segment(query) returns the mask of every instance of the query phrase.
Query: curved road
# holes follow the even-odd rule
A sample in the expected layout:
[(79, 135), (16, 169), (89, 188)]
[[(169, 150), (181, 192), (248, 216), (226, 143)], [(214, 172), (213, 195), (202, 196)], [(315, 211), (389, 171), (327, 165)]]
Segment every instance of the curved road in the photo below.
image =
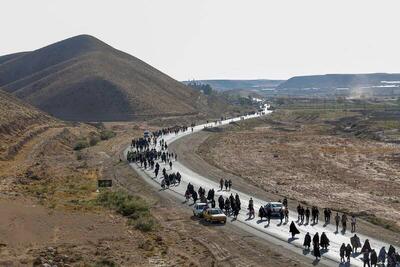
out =
[[(240, 197), (242, 205), (241, 212), (236, 220), (229, 220), (227, 221), (255, 235), (292, 251), (303, 255), (310, 258), (310, 263), (317, 264), (311, 252), (303, 250), (303, 238), (308, 231), (312, 237), (317, 232), (320, 234), (325, 231), (330, 241), (330, 246), (328, 252), (321, 251), (322, 256), (321, 261), (324, 265), (333, 266), (347, 266), (340, 264), (339, 249), (342, 243), (350, 243), (350, 238), (353, 234), (348, 231), (344, 234), (340, 233), (335, 233), (335, 226), (331, 224), (324, 226), (322, 222), (314, 226), (308, 225), (296, 225), (301, 233), (293, 241), (289, 236), (289, 225), (291, 221), (297, 221), (297, 212), (293, 211), (289, 211), (289, 224), (279, 225), (280, 219), (276, 220), (272, 219), (269, 227), (266, 221), (260, 221), (258, 217), (248, 220), (247, 211), (248, 203), (251, 195), (234, 189), (230, 191), (219, 191), (219, 184), (194, 172), (180, 163), (179, 160), (173, 163), (173, 172), (179, 171), (183, 177), (180, 186), (173, 186), (165, 191), (175, 195), (180, 200), (185, 200), (184, 195), (189, 182), (194, 185), (196, 191), (201, 186), (207, 190), (212, 188), (216, 189), (215, 194), (216, 200), (221, 194), (225, 198), (229, 197), (231, 193), (235, 194), (238, 193)], [(145, 170), (133, 162), (129, 165), (151, 185), (160, 188), (161, 178), (154, 179), (154, 175), (153, 170)], [(255, 114), (240, 118), (240, 117), (219, 122), (218, 124), (212, 123), (195, 126), (193, 132), (197, 132), (203, 130), (205, 126), (210, 127), (216, 127), (225, 125), (232, 121), (238, 121), (242, 119), (250, 119), (260, 116)], [(360, 237), (362, 244), (368, 238), (372, 246), (379, 254), (380, 247), (385, 246), (387, 250), (389, 245), (383, 242), (361, 234), (356, 234)], [(163, 139), (169, 144), (184, 136), (193, 133), (189, 130), (184, 133), (163, 135)], [(351, 259), (351, 266), (363, 266), (362, 255), (358, 255)], [(256, 215), (260, 206), (265, 204), (269, 200), (253, 198)], [(130, 146), (124, 151), (125, 155), (130, 150)], [(167, 172), (171, 172), (167, 166), (165, 166)], [(266, 115), (272, 111), (265, 111)], [(162, 169), (165, 165), (160, 163)]]

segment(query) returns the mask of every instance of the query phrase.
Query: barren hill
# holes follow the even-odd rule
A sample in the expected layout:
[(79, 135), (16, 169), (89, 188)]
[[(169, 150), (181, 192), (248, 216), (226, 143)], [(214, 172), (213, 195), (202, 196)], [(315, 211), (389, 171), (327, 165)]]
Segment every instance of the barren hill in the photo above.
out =
[(9, 158), (16, 154), (20, 147), (31, 138), (44, 131), (58, 122), (55, 119), (31, 106), (0, 90), (0, 160)]
[(195, 114), (201, 112), (206, 113), (211, 110), (206, 97), (166, 75), (137, 58), (115, 49), (95, 38), (87, 35), (79, 35), (31, 52), (21, 53), (0, 57), (0, 88), (57, 117), (65, 120), (84, 121), (102, 121), (125, 120), (158, 116), (169, 116)]

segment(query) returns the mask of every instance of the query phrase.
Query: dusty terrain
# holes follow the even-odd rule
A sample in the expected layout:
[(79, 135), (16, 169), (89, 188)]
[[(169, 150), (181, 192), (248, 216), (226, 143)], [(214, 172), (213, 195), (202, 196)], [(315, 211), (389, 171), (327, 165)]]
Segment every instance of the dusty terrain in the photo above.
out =
[[(49, 129), (29, 139), (12, 159), (0, 161), (0, 243), (0, 266), (42, 266), (45, 262), (59, 266), (266, 266), (309, 266), (309, 260), (269, 244), (230, 225), (223, 227), (206, 226), (191, 216), (191, 211), (185, 208), (168, 195), (161, 195), (138, 177), (124, 161), (120, 161), (122, 151), (132, 137), (141, 135), (148, 126), (125, 123), (109, 123), (104, 126), (83, 124), (63, 125)], [(127, 219), (111, 210), (94, 204), (97, 197), (96, 182), (98, 178), (109, 178), (114, 180), (114, 189), (122, 189), (145, 200), (151, 209), (151, 215), (156, 221), (156, 225), (152, 231), (144, 232), (132, 226)], [(77, 142), (98, 136), (104, 127), (116, 133), (115, 137), (97, 143), (89, 147), (77, 151), (73, 149)]]
[(24, 144), (37, 135), (52, 127), (54, 127), (61, 123), (57, 121), (57, 120), (27, 104), (19, 100), (11, 95), (0, 90), (0, 141), (1, 139), (0, 148), (0, 160), (11, 159), (19, 150)]
[(210, 164), (226, 172), (234, 174), (279, 198), (286, 196), (309, 205), (316, 205), (320, 207), (329, 207), (335, 210), (353, 213), (357, 214), (373, 223), (397, 232), (400, 228), (399, 220), (400, 216), (400, 192), (399, 159), (400, 147), (395, 144), (380, 142), (365, 138), (361, 139), (349, 134), (341, 134), (337, 130), (337, 125), (328, 118), (321, 119), (317, 116), (301, 116), (276, 113), (269, 118), (248, 121), (230, 126), (222, 131), (210, 134), (197, 151), (200, 156)]

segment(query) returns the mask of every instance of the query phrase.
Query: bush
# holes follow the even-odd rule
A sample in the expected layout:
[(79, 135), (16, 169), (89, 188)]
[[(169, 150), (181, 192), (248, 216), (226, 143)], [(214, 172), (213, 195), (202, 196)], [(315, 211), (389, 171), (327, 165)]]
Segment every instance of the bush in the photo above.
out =
[(136, 229), (140, 230), (144, 232), (148, 232), (153, 230), (156, 224), (153, 218), (148, 216), (146, 217), (141, 217), (136, 220), (135, 220), (134, 224)]
[(77, 142), (74, 147), (74, 150), (79, 150), (89, 147), (89, 143), (85, 140), (81, 140)]
[(106, 259), (103, 259), (103, 260), (96, 262), (95, 267), (114, 267), (118, 266), (114, 261)]
[(91, 146), (95, 146), (100, 140), (97, 136), (91, 136), (89, 141), (89, 145)]
[(149, 208), (146, 202), (140, 198), (132, 196), (123, 191), (118, 191), (114, 192), (108, 191), (102, 191), (98, 196), (96, 201), (100, 205), (110, 208), (114, 210), (120, 214), (130, 219), (130, 224), (134, 225), (138, 229), (144, 231), (150, 231), (154, 228), (155, 224), (154, 220), (150, 214)]
[(114, 134), (116, 133), (110, 130), (105, 130), (101, 132), (100, 135), (101, 140), (107, 140), (111, 138), (115, 137), (116, 134)]
[(143, 215), (149, 212), (147, 205), (143, 201), (139, 200), (129, 199), (121, 204), (118, 208), (117, 211), (124, 216), (133, 217), (131, 216), (140, 217), (137, 215)]

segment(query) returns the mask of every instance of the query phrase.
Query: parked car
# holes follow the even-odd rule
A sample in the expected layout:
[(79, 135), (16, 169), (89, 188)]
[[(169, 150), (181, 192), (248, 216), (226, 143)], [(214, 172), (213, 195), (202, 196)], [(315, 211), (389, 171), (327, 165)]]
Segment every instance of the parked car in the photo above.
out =
[(219, 222), (225, 224), (227, 220), (227, 216), (223, 213), (221, 209), (217, 208), (209, 208), (205, 210), (203, 214), (204, 215), (204, 219), (208, 222)]
[(264, 206), (265, 210), (270, 209), (271, 211), (271, 215), (274, 216), (279, 216), (280, 211), (282, 208), (283, 212), (285, 210), (285, 206), (282, 203), (278, 202), (269, 202)]
[(208, 204), (206, 203), (197, 203), (193, 205), (193, 215), (197, 217), (203, 217), (203, 212), (208, 208)]

